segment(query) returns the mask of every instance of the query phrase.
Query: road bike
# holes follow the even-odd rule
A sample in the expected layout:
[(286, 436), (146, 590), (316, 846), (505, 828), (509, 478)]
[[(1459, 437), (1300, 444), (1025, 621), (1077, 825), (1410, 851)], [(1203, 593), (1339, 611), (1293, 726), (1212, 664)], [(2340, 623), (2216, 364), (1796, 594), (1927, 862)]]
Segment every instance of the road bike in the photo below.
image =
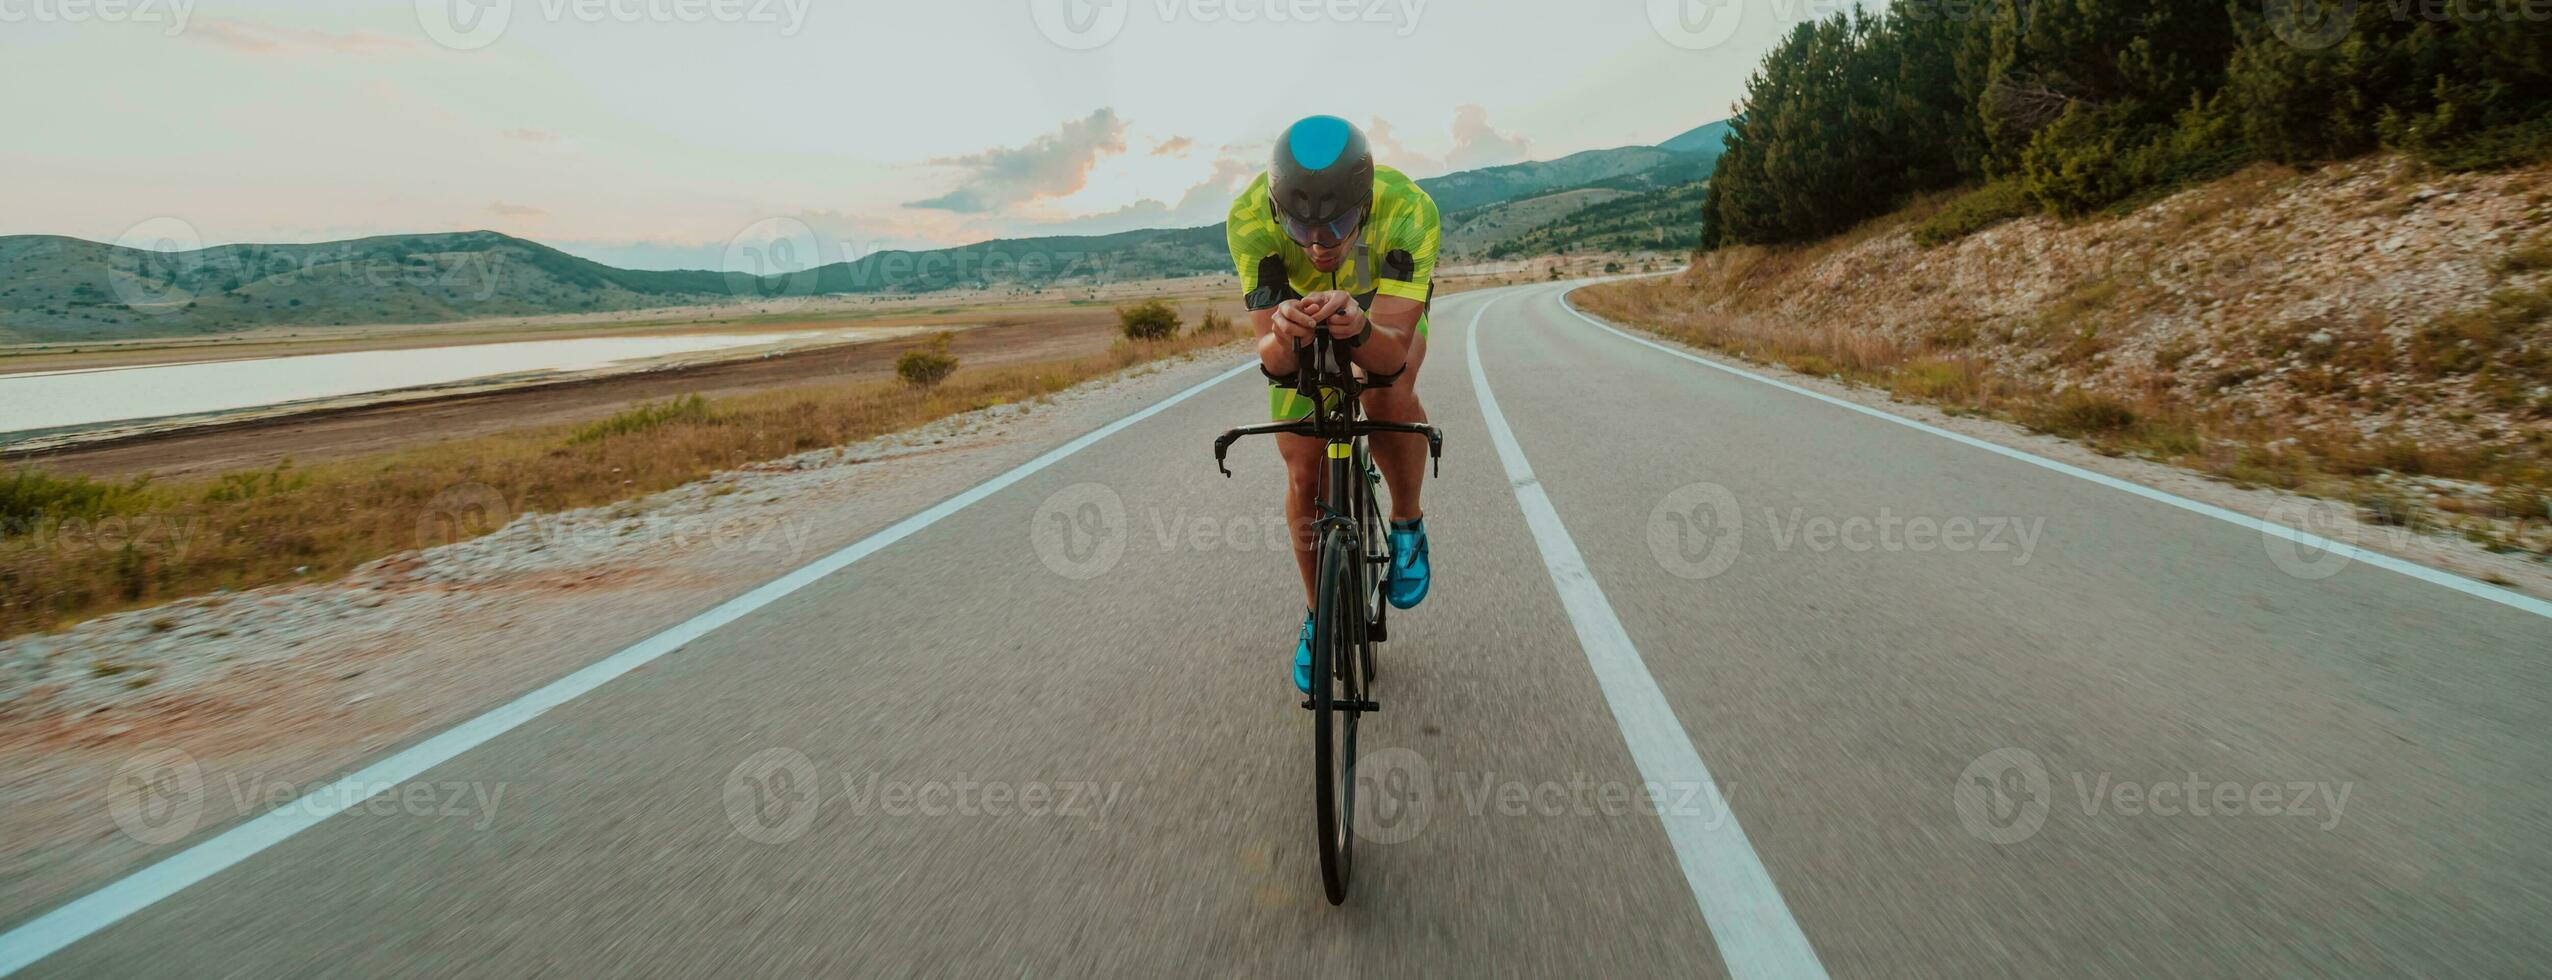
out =
[(1299, 364), (1293, 388), (1315, 408), (1306, 418), (1236, 427), (1216, 437), (1214, 449), (1218, 470), (1230, 477), (1225, 455), (1234, 442), (1245, 436), (1282, 433), (1316, 437), (1325, 441), (1327, 466), (1314, 523), (1316, 581), (1312, 616), (1311, 693), (1300, 705), (1314, 717), (1315, 798), (1319, 856), (1325, 892), (1332, 905), (1343, 903), (1351, 876), (1357, 727), (1360, 715), (1380, 710), (1369, 689), (1377, 673), (1375, 646), (1388, 638), (1383, 579), (1392, 557), (1373, 489), (1380, 479), (1367, 454), (1366, 436), (1376, 433), (1408, 433), (1427, 438), (1430, 458), (1440, 470), (1441, 432), (1432, 425), (1369, 420), (1360, 416), (1360, 394), (1367, 386), (1346, 362), (1345, 347), (1323, 334), (1294, 350)]

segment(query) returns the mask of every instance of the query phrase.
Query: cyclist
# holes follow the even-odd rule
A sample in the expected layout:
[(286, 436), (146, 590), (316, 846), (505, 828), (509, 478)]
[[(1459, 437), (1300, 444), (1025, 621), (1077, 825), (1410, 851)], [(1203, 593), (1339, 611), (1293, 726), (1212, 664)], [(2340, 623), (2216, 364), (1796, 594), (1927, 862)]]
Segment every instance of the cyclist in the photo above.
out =
[[(1270, 167), (1235, 198), (1226, 223), (1227, 239), (1255, 331), (1262, 370), (1269, 378), (1272, 419), (1304, 418), (1313, 406), (1290, 387), (1297, 368), (1293, 347), (1323, 331), (1340, 342), (1366, 386), (1360, 402), (1366, 418), (1421, 423), (1428, 418), (1413, 389), (1426, 354), (1427, 312), (1440, 236), (1438, 208), (1429, 196), (1404, 174), (1375, 164), (1363, 133), (1341, 118), (1317, 114), (1291, 124), (1277, 140)], [(1390, 491), (1389, 545), (1393, 557), (1385, 578), (1386, 597), (1396, 608), (1413, 608), (1429, 593), (1431, 567), (1420, 499), (1427, 455), (1425, 437), (1391, 432), (1370, 437), (1371, 453)], [(1287, 511), (1308, 607), (1315, 583), (1313, 522), (1325, 466), (1323, 441), (1309, 436), (1278, 435), (1278, 449), (1288, 469)], [(1308, 694), (1312, 623), (1308, 610), (1299, 632), (1293, 670), (1294, 686)]]

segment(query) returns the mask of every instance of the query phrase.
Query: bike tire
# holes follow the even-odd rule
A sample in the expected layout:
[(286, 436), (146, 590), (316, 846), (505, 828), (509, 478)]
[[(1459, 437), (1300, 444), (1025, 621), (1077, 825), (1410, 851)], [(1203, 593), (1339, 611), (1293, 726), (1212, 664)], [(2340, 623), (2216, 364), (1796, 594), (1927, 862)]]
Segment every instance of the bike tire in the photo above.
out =
[(1350, 655), (1363, 631), (1359, 606), (1361, 544), (1345, 529), (1332, 527), (1322, 538), (1314, 615), (1312, 662), (1316, 822), (1320, 866), (1326, 895), (1332, 905), (1343, 904), (1352, 875), (1355, 761), (1359, 712), (1338, 706), (1338, 702), (1360, 703), (1364, 696), (1356, 657)]

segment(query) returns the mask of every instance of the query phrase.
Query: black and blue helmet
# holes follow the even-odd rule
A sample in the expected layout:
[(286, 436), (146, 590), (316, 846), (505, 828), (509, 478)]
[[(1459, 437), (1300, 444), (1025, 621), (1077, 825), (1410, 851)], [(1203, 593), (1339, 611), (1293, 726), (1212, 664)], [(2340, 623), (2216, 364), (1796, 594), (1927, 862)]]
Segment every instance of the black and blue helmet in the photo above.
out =
[(1290, 238), (1300, 244), (1335, 245), (1357, 232), (1370, 208), (1375, 167), (1366, 137), (1346, 120), (1330, 115), (1314, 115), (1294, 123), (1278, 138), (1268, 174), (1272, 210)]

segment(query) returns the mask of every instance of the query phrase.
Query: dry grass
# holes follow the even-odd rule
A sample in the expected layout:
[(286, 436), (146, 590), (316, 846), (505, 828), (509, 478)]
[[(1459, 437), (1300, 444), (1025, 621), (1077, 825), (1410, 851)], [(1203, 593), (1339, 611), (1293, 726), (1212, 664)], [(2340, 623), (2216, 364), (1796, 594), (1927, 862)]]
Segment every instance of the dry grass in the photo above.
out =
[(0, 482), (0, 637), (57, 627), (96, 615), (211, 591), (331, 577), (388, 554), (486, 533), (520, 513), (560, 510), (618, 502), (698, 480), (722, 469), (878, 436), (972, 409), (1038, 398), (1135, 365), (1228, 344), (1230, 336), (1195, 335), (1152, 342), (1120, 342), (1104, 354), (991, 370), (962, 370), (925, 392), (894, 380), (792, 389), (714, 400), (686, 396), (580, 426), (535, 429), (299, 468), (289, 465), (186, 482), (108, 484), (23, 470)]
[[(2368, 502), (2380, 480), (2412, 475), (2484, 481), (2503, 487), (2476, 500), (2442, 499), (2435, 506), (2472, 519), (2447, 524), (2493, 547), (2541, 552), (2552, 536), (2540, 533), (2548, 475), (2535, 454), (2443, 449), (2399, 436), (2298, 428), (2287, 418), (2231, 415), (2172, 398), (2172, 373), (2194, 350), (2173, 348), (2156, 354), (2157, 370), (2126, 371), (2119, 394), (2054, 385), (2044, 375), (2005, 370), (1971, 352), (1982, 332), (1973, 322), (1935, 326), (1911, 345), (1832, 321), (1811, 325), (1780, 317), (1748, 315), (1740, 301), (1708, 299), (1724, 288), (1798, 289), (1780, 276), (1813, 265), (1798, 256), (1730, 249), (1738, 255), (1704, 256), (1690, 276), (1606, 284), (1581, 290), (1574, 300), (1595, 313), (1698, 346), (1799, 371), (1884, 388), (1901, 399), (2016, 422), (2038, 431), (2074, 438), (2107, 455), (2132, 455), (2185, 466), (2243, 485), (2270, 486)], [(2395, 355), (2379, 324), (2312, 320), (2269, 332), (2264, 344), (2305, 348), (2327, 380), (2367, 399), (2384, 393), (2359, 379)], [(2537, 303), (2503, 295), (2487, 310), (2443, 320), (2425, 332), (2439, 362), (2449, 342), (2468, 359), (2464, 368), (2514, 371), (2535, 365), (2514, 324), (2540, 321)], [(2056, 367), (2092, 360), (2105, 352), (2100, 326), (2119, 294), (2111, 282), (2092, 282), (2049, 305), (2031, 332)], [(2250, 380), (2239, 371), (2213, 378), (2223, 388)], [(2552, 431), (2545, 432), (2537, 449), (2552, 448)]]

